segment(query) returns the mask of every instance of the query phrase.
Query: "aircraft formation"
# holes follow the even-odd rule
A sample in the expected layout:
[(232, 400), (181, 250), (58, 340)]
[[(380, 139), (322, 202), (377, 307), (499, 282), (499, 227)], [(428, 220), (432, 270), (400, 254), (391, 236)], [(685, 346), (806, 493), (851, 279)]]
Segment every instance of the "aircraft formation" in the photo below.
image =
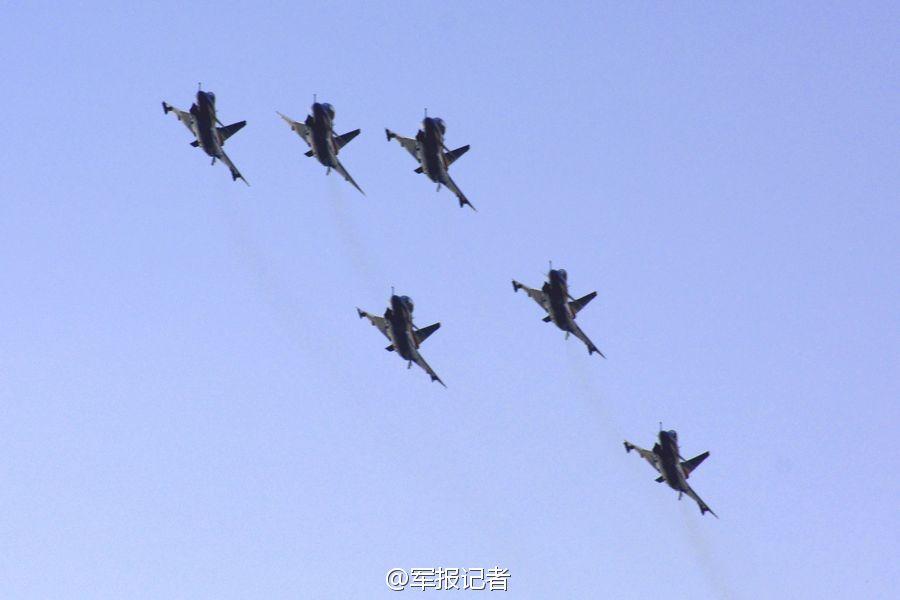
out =
[[(420, 128), (413, 138), (403, 137), (385, 128), (388, 142), (395, 140), (416, 159), (419, 165), (413, 172), (425, 175), (439, 187), (445, 186), (457, 197), (460, 207), (468, 206), (476, 210), (449, 175), (448, 168), (470, 149), (469, 144), (449, 151), (444, 141), (446, 126), (442, 119), (427, 116), (427, 109)], [(365, 318), (391, 342), (384, 350), (394, 352), (406, 362), (408, 370), (414, 363), (427, 373), (431, 380), (446, 386), (420, 353), (420, 345), (441, 326), (439, 322), (420, 328), (413, 323), (414, 303), (409, 296), (396, 294), (392, 289), (389, 305), (381, 317), (356, 308), (359, 319)], [(211, 158), (213, 166), (217, 159), (228, 167), (234, 181), (240, 179), (250, 185), (224, 151), (225, 142), (247, 124), (244, 120), (225, 126), (217, 118), (215, 93), (198, 89), (194, 102), (188, 111), (181, 110), (163, 101), (162, 106), (165, 114), (172, 112), (190, 131), (195, 138), (189, 145), (202, 149)], [(547, 313), (541, 321), (555, 324), (568, 337), (572, 335), (584, 343), (590, 355), (594, 353), (606, 358), (576, 323), (576, 317), (598, 294), (593, 291), (577, 299), (570, 294), (566, 269), (554, 269), (551, 263), (546, 282), (537, 290), (512, 279), (513, 292), (522, 290)], [(337, 136), (334, 131), (335, 109), (330, 103), (319, 103), (315, 96), (310, 112), (302, 123), (275, 111), (309, 147), (304, 156), (315, 157), (326, 169), (326, 174), (334, 170), (361, 193), (365, 194), (338, 159), (339, 151), (361, 133), (359, 128)], [(710, 454), (706, 452), (686, 461), (680, 454), (677, 433), (673, 430), (662, 430), (661, 423), (657, 442), (650, 451), (624, 440), (625, 452), (635, 450), (660, 474), (656, 481), (666, 483), (681, 496), (686, 494), (697, 503), (702, 514), (708, 512), (719, 518), (694, 491), (687, 482), (688, 477)]]
[[(387, 140), (396, 139), (420, 164), (413, 172), (425, 175), (437, 184), (438, 191), (442, 185), (457, 195), (460, 207), (467, 206), (476, 210), (449, 175), (448, 170), (450, 165), (469, 150), (469, 144), (451, 151), (444, 144), (446, 126), (443, 119), (428, 117), (427, 110), (420, 129), (413, 138), (406, 138), (386, 129)], [(340, 151), (362, 131), (358, 129), (336, 136), (333, 127), (336, 111), (330, 103), (319, 103), (315, 97), (309, 113), (302, 123), (275, 111), (309, 147), (304, 156), (315, 157), (326, 169), (326, 175), (333, 169), (360, 192), (366, 194), (337, 158)], [(224, 152), (224, 145), (227, 139), (246, 125), (245, 120), (224, 127), (217, 117), (215, 94), (198, 88), (194, 102), (188, 111), (181, 110), (163, 101), (162, 106), (165, 114), (172, 112), (191, 132), (195, 138), (190, 145), (201, 148), (211, 157), (213, 166), (217, 159), (229, 167), (233, 180), (241, 179), (245, 184), (250, 185)]]

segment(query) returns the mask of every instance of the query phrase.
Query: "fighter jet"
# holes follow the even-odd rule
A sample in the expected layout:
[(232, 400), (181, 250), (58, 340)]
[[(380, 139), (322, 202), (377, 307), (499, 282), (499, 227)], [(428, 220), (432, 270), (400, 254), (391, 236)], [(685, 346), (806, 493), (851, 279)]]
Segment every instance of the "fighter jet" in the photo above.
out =
[(665, 482), (673, 489), (679, 492), (679, 501), (684, 493), (697, 502), (702, 514), (709, 512), (718, 518), (716, 514), (706, 504), (692, 489), (686, 481), (692, 471), (703, 462), (709, 455), (708, 451), (701, 454), (689, 460), (684, 460), (679, 451), (676, 431), (672, 430), (665, 431), (661, 429), (659, 433), (659, 442), (655, 444), (652, 450), (647, 450), (636, 446), (627, 441), (623, 442), (627, 453), (633, 449), (637, 451), (641, 457), (648, 461), (661, 475), (654, 481)]
[(441, 326), (439, 322), (420, 329), (413, 324), (412, 315), (414, 307), (413, 301), (407, 296), (399, 296), (392, 293), (390, 300), (390, 306), (385, 312), (383, 317), (374, 316), (357, 308), (359, 318), (368, 318), (372, 325), (388, 338), (391, 343), (385, 349), (389, 351), (396, 351), (408, 364), (408, 369), (415, 363), (428, 373), (432, 381), (436, 381), (445, 387), (447, 387), (419, 353), (420, 344)]
[(311, 149), (304, 154), (308, 157), (316, 157), (321, 164), (327, 167), (326, 175), (333, 169), (358, 190), (365, 195), (337, 158), (340, 149), (348, 143), (360, 133), (360, 128), (339, 136), (334, 135), (333, 122), (335, 115), (334, 107), (330, 104), (314, 102), (311, 108), (312, 114), (306, 117), (305, 122), (301, 123), (293, 120), (279, 112), (277, 114), (290, 125), (291, 129), (299, 135)]
[(548, 276), (549, 281), (544, 283), (540, 290), (529, 288), (513, 279), (512, 283), (514, 291), (522, 289), (549, 314), (542, 320), (547, 323), (552, 322), (560, 329), (566, 332), (566, 340), (571, 333), (585, 344), (590, 354), (597, 352), (601, 357), (606, 358), (582, 331), (575, 321), (576, 315), (596, 296), (597, 292), (592, 292), (576, 300), (569, 294), (567, 284), (567, 272), (563, 269), (553, 269), (551, 264)]
[(452, 191), (458, 198), (460, 207), (467, 205), (476, 210), (448, 174), (448, 168), (452, 163), (469, 150), (470, 146), (466, 145), (451, 151), (444, 145), (444, 138), (446, 127), (443, 119), (427, 117), (427, 111), (421, 127), (414, 138), (408, 138), (400, 136), (388, 129), (385, 130), (388, 141), (395, 139), (421, 164), (415, 169), (415, 173), (425, 173), (437, 186), (437, 191), (443, 185)]
[(199, 89), (196, 95), (196, 101), (187, 112), (174, 107), (164, 101), (162, 105), (165, 114), (173, 111), (177, 118), (189, 129), (196, 139), (192, 142), (190, 146), (202, 148), (212, 159), (213, 165), (217, 158), (229, 167), (233, 180), (242, 179), (248, 186), (249, 184), (222, 149), (226, 140), (246, 125), (246, 121), (237, 122), (227, 126), (222, 126), (216, 115), (215, 98), (214, 93)]

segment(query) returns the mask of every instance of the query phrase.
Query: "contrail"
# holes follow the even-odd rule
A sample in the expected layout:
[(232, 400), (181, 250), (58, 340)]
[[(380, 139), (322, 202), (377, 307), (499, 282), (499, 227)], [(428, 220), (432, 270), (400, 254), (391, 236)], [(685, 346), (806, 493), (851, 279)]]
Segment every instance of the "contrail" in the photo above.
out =
[(282, 327), (280, 333), (307, 352), (309, 350), (299, 342), (305, 338), (305, 329), (299, 319), (304, 310), (298, 295), (272, 270), (263, 252), (249, 231), (245, 220), (237, 217), (234, 207), (223, 203), (224, 210), (223, 217), (231, 243), (239, 260), (248, 271), (266, 303)]
[(385, 291), (387, 283), (374, 276), (381, 271), (375, 268), (370, 258), (372, 252), (367, 252), (363, 246), (360, 235), (351, 217), (345, 196), (339, 187), (341, 183), (338, 178), (331, 178), (327, 187), (329, 194), (328, 203), (336, 231), (344, 252), (357, 275), (358, 279), (364, 282), (369, 289), (370, 293), (377, 295)]
[(694, 502), (679, 502), (680, 510), (685, 527), (687, 539), (695, 554), (695, 558), (705, 575), (712, 590), (716, 597), (727, 600), (738, 598), (730, 589), (725, 578), (721, 564), (717, 561), (707, 538), (698, 525)]
[[(583, 357), (577, 355), (586, 351), (580, 341), (571, 337), (565, 343), (566, 364), (570, 374), (570, 381), (574, 392), (595, 412), (605, 433), (611, 442), (620, 445), (625, 438), (617, 421), (610, 412), (606, 404), (604, 394), (594, 385), (592, 373), (588, 373), (585, 369)], [(596, 368), (602, 367), (599, 360), (596, 366)]]

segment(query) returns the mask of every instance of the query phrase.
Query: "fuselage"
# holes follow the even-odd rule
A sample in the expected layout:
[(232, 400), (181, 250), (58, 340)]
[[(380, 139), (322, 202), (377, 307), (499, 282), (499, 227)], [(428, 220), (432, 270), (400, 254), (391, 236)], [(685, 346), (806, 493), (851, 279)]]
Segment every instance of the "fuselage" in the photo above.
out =
[(677, 434), (673, 431), (661, 431), (659, 434), (659, 442), (654, 450), (659, 460), (660, 471), (666, 482), (671, 488), (677, 491), (684, 492), (688, 490), (686, 479), (680, 461), (680, 454), (677, 442)]
[(310, 145), (314, 155), (321, 164), (327, 167), (336, 167), (337, 149), (334, 144), (333, 136), (333, 113), (329, 111), (331, 105), (315, 102), (312, 106), (312, 115), (309, 124), (309, 139), (307, 140)]
[(195, 122), (195, 134), (201, 148), (210, 156), (219, 158), (222, 151), (218, 132), (216, 128), (215, 97), (211, 92), (201, 91), (197, 91), (196, 100), (190, 110)]
[(443, 122), (439, 119), (427, 117), (423, 120), (422, 127), (416, 136), (418, 147), (419, 160), (421, 164), (423, 173), (436, 183), (446, 183), (448, 174), (443, 152), (444, 145), (443, 136)]
[(391, 308), (384, 314), (388, 324), (388, 333), (395, 350), (404, 360), (411, 361), (415, 360), (417, 350), (412, 327), (412, 302), (406, 297), (394, 295), (391, 298)]
[(548, 304), (546, 308), (554, 324), (561, 329), (565, 331), (572, 331), (571, 323), (574, 317), (568, 302), (567, 276), (565, 271), (561, 269), (558, 270), (550, 269), (548, 276), (549, 281), (544, 284), (543, 290), (546, 295)]

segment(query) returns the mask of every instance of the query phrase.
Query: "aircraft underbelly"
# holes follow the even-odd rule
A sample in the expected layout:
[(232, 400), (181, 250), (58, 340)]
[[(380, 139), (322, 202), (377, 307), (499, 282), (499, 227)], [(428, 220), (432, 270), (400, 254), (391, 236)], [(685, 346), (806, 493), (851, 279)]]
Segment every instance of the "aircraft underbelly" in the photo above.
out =
[(324, 166), (335, 167), (335, 154), (327, 133), (317, 132), (314, 129), (311, 134), (311, 145), (315, 156)]
[(390, 337), (395, 350), (404, 360), (413, 360), (412, 347), (409, 338), (406, 334), (404, 326), (393, 323), (392, 322), (390, 330), (391, 334)]
[(400, 356), (405, 360), (413, 360), (414, 358), (411, 346), (408, 339), (404, 336), (400, 336), (395, 342), (395, 349)]
[(200, 146), (209, 156), (218, 157), (220, 154), (220, 150), (210, 131), (202, 131), (199, 140)]
[(560, 306), (551, 302), (549, 312), (552, 320), (556, 326), (565, 331), (568, 331), (569, 327), (568, 328), (569, 319), (568, 314), (564, 306)]
[(682, 491), (682, 483), (679, 474), (674, 466), (662, 464), (661, 468), (663, 477), (668, 485), (673, 489), (678, 491)]
[(443, 166), (438, 158), (432, 154), (427, 154), (423, 157), (422, 166), (423, 171), (432, 181), (442, 183), (445, 181), (446, 175), (446, 171), (442, 168)]

